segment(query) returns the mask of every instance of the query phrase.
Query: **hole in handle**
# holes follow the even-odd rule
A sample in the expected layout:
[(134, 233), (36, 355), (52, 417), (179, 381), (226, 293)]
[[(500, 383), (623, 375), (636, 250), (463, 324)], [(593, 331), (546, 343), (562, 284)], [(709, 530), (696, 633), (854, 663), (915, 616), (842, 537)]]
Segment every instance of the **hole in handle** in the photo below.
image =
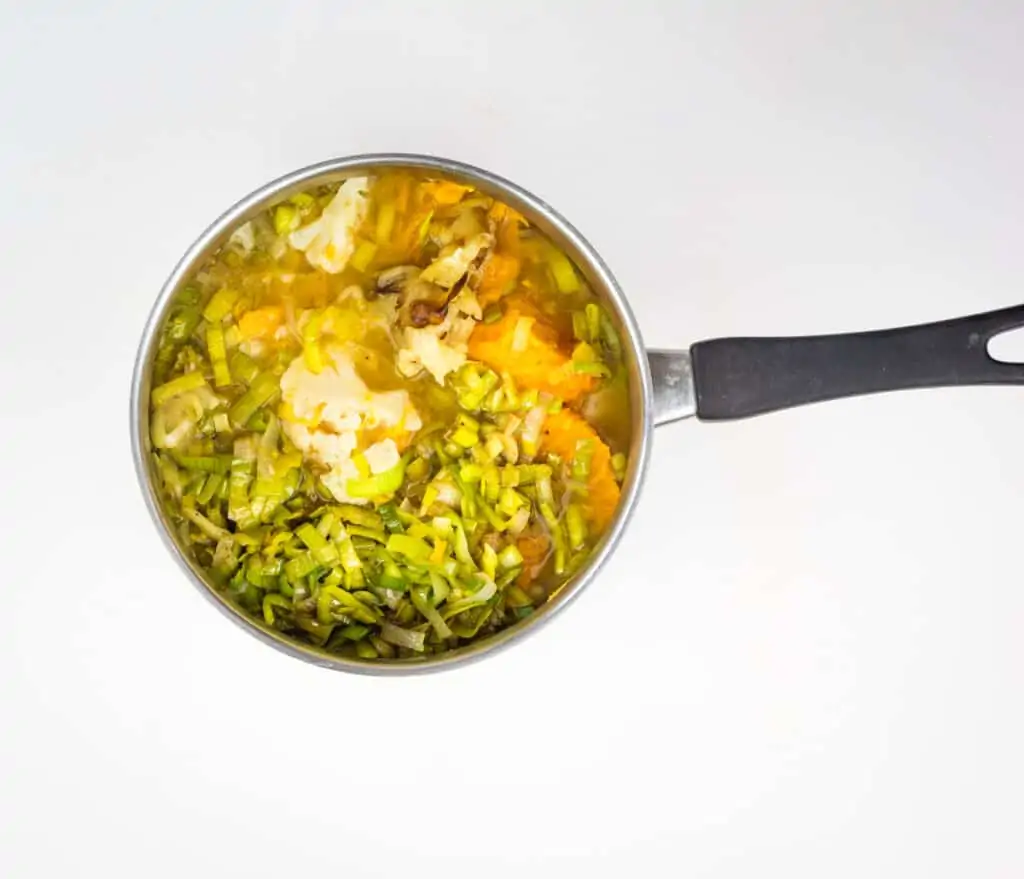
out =
[(989, 339), (987, 346), (987, 353), (995, 361), (1008, 364), (1024, 364), (1024, 326), (999, 333)]

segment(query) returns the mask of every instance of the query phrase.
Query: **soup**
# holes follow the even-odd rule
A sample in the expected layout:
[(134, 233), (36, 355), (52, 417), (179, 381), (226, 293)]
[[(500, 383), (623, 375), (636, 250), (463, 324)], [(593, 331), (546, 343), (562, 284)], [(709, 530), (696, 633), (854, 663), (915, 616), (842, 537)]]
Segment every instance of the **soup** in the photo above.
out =
[(533, 613), (579, 570), (616, 514), (630, 436), (628, 380), (617, 327), (568, 257), (512, 208), (459, 182), (391, 171), (297, 193), (240, 226), (182, 289), (163, 323), (154, 360), (150, 412), (152, 462), (162, 503), (184, 547), (221, 595), (269, 627), (335, 654), (366, 660), (408, 659), (450, 650), (512, 625)]

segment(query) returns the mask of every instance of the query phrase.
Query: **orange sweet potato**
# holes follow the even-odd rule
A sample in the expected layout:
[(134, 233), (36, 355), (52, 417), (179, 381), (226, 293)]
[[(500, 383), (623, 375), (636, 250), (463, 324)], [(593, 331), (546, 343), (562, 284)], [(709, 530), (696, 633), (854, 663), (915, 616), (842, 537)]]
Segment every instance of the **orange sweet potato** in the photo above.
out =
[[(478, 324), (469, 339), (468, 352), (471, 358), (482, 362), (499, 372), (508, 372), (519, 387), (547, 392), (565, 401), (575, 400), (592, 388), (593, 380), (592, 376), (573, 372), (571, 368), (571, 357), (559, 348), (557, 334), (551, 327), (532, 315), (524, 315), (519, 307), (511, 307), (500, 320), (492, 324)], [(516, 328), (521, 317), (533, 320), (522, 349), (514, 350)]]
[(602, 532), (612, 520), (620, 498), (620, 490), (612, 471), (610, 450), (589, 423), (576, 413), (563, 408), (559, 412), (549, 415), (545, 422), (541, 437), (541, 449), (558, 455), (566, 462), (571, 462), (575, 454), (577, 443), (581, 440), (593, 440), (594, 450), (590, 465), (590, 474), (588, 480), (588, 496), (585, 506), (585, 512), (588, 520), (598, 533)]
[(496, 252), (491, 255), (484, 264), (477, 290), (477, 299), (483, 308), (497, 301), (506, 294), (518, 275), (520, 267), (519, 260), (512, 256)]
[(519, 234), (520, 227), (529, 225), (522, 215), (500, 202), (495, 202), (488, 212), (488, 219), (492, 221), (497, 231), (497, 239), (499, 248), (507, 254), (518, 257), (520, 241)]
[(523, 569), (517, 580), (517, 584), (522, 587), (527, 585), (535, 579), (543, 568), (551, 552), (551, 546), (550, 539), (544, 534), (525, 535), (516, 540), (516, 545), (523, 557)]

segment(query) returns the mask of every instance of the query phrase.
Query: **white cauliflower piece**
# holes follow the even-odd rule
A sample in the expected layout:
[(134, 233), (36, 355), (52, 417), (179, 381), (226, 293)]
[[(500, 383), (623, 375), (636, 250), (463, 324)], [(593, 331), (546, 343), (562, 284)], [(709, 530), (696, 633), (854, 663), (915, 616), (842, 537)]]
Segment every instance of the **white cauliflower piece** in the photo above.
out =
[(330, 364), (316, 374), (307, 368), (301, 355), (295, 358), (281, 378), (282, 397), (289, 410), (282, 418), (282, 428), (296, 447), (306, 457), (329, 469), (320, 479), (339, 502), (366, 504), (368, 499), (350, 497), (345, 489), (350, 480), (360, 478), (360, 472), (352, 458), (356, 452), (363, 451), (372, 472), (383, 472), (398, 462), (400, 455), (396, 441), (389, 437), (367, 446), (364, 431), (378, 428), (391, 429), (401, 432), (414, 432), (422, 428), (422, 421), (407, 392), (400, 390), (377, 393), (370, 390), (357, 373), (350, 353), (339, 345), (324, 349)]
[(371, 182), (369, 177), (354, 177), (345, 181), (317, 219), (291, 233), (288, 240), (292, 247), (304, 252), (310, 264), (334, 275), (343, 271), (356, 247), (355, 238), (356, 231), (365, 219), (369, 204), (368, 190)]
[(368, 499), (355, 498), (348, 495), (346, 488), (349, 481), (361, 478), (360, 471), (350, 456), (336, 462), (326, 474), (321, 475), (321, 480), (330, 493), (338, 502), (364, 505), (368, 504)]
[(363, 454), (372, 474), (378, 474), (390, 470), (399, 464), (401, 457), (394, 439), (388, 438), (370, 445)]
[(337, 433), (312, 429), (303, 424), (291, 422), (283, 422), (284, 430), (296, 447), (304, 454), (322, 464), (329, 466), (349, 458), (357, 448), (358, 438), (355, 430), (347, 430)]
[(446, 375), (456, 370), (464, 364), (467, 358), (466, 352), (455, 347), (442, 343), (439, 337), (439, 327), (411, 328), (405, 331), (404, 345), (398, 352), (397, 365), (400, 372), (411, 378), (426, 369), (438, 383), (443, 385)]

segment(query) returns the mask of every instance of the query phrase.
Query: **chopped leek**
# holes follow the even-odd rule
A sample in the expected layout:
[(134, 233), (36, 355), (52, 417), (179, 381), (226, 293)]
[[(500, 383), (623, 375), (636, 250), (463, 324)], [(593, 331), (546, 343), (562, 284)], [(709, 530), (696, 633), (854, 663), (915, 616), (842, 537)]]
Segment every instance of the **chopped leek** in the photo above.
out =
[(583, 481), (587, 479), (590, 473), (590, 467), (595, 448), (594, 441), (590, 439), (582, 439), (577, 442), (574, 456), (572, 461), (571, 472), (574, 479)]
[(588, 342), (579, 342), (575, 347), (572, 354), (571, 367), (573, 372), (601, 376), (607, 376), (611, 374), (609, 368), (599, 360), (595, 350)]
[(172, 453), (171, 457), (175, 460), (177, 464), (186, 469), (206, 472), (223, 474), (229, 472), (232, 458), (226, 455), (192, 456)]
[(446, 620), (468, 610), (485, 604), (491, 601), (497, 593), (497, 586), (491, 579), (487, 579), (477, 591), (463, 598), (446, 605), (442, 615)]
[(295, 535), (311, 550), (321, 550), (326, 549), (329, 545), (327, 541), (312, 524), (306, 523), (298, 527), (295, 531)]
[(239, 296), (238, 291), (228, 288), (223, 288), (214, 293), (203, 312), (203, 317), (212, 324), (221, 322), (230, 313)]
[(196, 497), (196, 502), (204, 506), (212, 500), (219, 490), (225, 479), (224, 475), (220, 473), (211, 473), (205, 480), (203, 487)]
[(401, 485), (406, 467), (405, 459), (402, 459), (397, 465), (381, 473), (360, 479), (351, 479), (346, 482), (345, 490), (350, 497), (357, 498), (372, 498), (388, 496), (396, 492)]
[(381, 627), (381, 638), (390, 644), (419, 652), (424, 651), (425, 633), (402, 628), (386, 622)]
[(227, 360), (224, 331), (219, 323), (210, 323), (207, 327), (206, 337), (208, 351), (213, 369), (215, 385), (220, 388), (231, 384), (232, 380)]
[(290, 610), (293, 604), (280, 594), (269, 594), (264, 597), (262, 605), (263, 613), (266, 624), (272, 626), (275, 624), (275, 619), (274, 608)]
[(168, 321), (165, 331), (167, 341), (178, 344), (182, 343), (189, 339), (195, 331), (202, 318), (202, 312), (197, 307), (185, 307), (175, 312)]
[(242, 529), (249, 527), (256, 522), (249, 501), (249, 487), (255, 471), (256, 449), (254, 442), (250, 437), (237, 439), (234, 444), (234, 455), (230, 468), (228, 506), (228, 517)]
[(425, 540), (410, 535), (394, 533), (389, 536), (386, 547), (389, 552), (400, 554), (417, 563), (424, 563), (429, 559), (432, 550)]
[(503, 569), (508, 570), (522, 565), (524, 560), (522, 554), (514, 543), (505, 547), (498, 555), (498, 566)]
[(287, 204), (280, 204), (275, 209), (273, 213), (273, 224), (275, 233), (279, 236), (284, 236), (298, 228), (301, 222), (300, 212), (294, 207)]
[(558, 291), (565, 294), (577, 292), (580, 288), (580, 281), (572, 264), (566, 256), (558, 250), (552, 248), (548, 257), (548, 262)]
[(241, 351), (234, 351), (230, 359), (229, 364), (230, 373), (247, 385), (250, 385), (259, 373), (259, 369), (255, 362), (247, 355)]
[(397, 514), (395, 506), (393, 503), (382, 504), (378, 509), (378, 512), (386, 529), (391, 533), (402, 532), (405, 530), (403, 525)]
[(376, 512), (369, 509), (352, 504), (340, 504), (331, 508), (343, 521), (370, 529), (381, 530), (385, 524), (383, 517), (384, 513), (383, 506)]
[(362, 659), (377, 659), (379, 655), (373, 644), (369, 641), (363, 640), (358, 640), (355, 645), (355, 651), (357, 656)]
[(216, 525), (211, 521), (193, 508), (183, 504), (181, 510), (183, 516), (199, 528), (204, 535), (216, 541), (231, 539), (232, 535), (227, 530)]
[(600, 309), (600, 339), (612, 361), (615, 362), (621, 361), (621, 344), (618, 332), (607, 313), (604, 309)]
[(611, 373), (610, 369), (604, 364), (598, 361), (572, 361), (572, 368), (575, 373), (582, 374), (591, 375), (599, 377), (608, 377)]
[(585, 307), (585, 317), (587, 328), (587, 338), (583, 341), (596, 341), (600, 333), (602, 312), (600, 306), (595, 303), (588, 303)]
[(291, 559), (284, 564), (284, 571), (288, 578), (293, 581), (300, 580), (312, 573), (319, 567), (319, 564), (310, 552), (305, 552)]
[(570, 503), (566, 511), (565, 518), (570, 547), (574, 550), (582, 549), (585, 543), (587, 535), (586, 527), (582, 511), (578, 504)]
[(251, 417), (275, 398), (279, 393), (279, 384), (277, 376), (269, 372), (263, 372), (256, 377), (248, 389), (232, 406), (229, 410), (229, 416), (232, 422), (240, 427), (244, 427)]
[(413, 604), (421, 614), (433, 627), (438, 637), (444, 639), (450, 638), (452, 633), (437, 610), (427, 597), (427, 587), (416, 587), (410, 591), (410, 598)]
[(493, 578), (497, 575), (498, 557), (496, 552), (490, 544), (485, 544), (483, 550), (481, 560), (481, 568), (488, 577)]
[(181, 394), (194, 390), (207, 387), (206, 382), (201, 373), (197, 371), (188, 373), (164, 383), (153, 390), (151, 394), (152, 406), (158, 407), (168, 400)]

